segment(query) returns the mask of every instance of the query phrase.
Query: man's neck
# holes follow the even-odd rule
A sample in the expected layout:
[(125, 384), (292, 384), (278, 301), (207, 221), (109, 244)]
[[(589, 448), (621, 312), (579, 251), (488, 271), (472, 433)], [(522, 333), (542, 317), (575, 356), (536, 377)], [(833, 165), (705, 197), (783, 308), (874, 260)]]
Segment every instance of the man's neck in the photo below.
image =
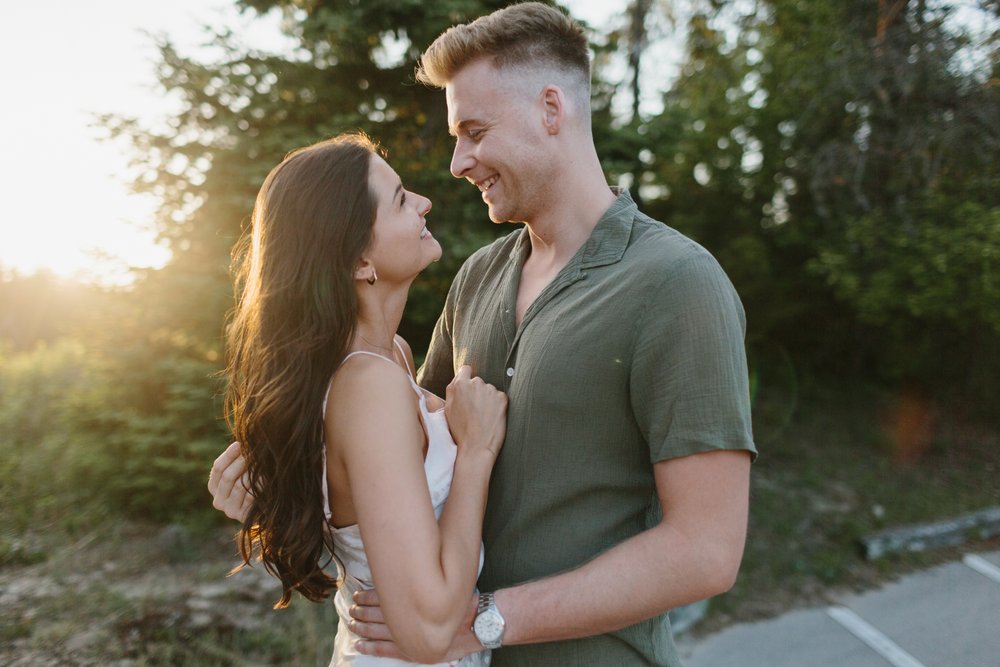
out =
[(531, 304), (588, 240), (597, 224), (616, 198), (608, 186), (595, 153), (577, 163), (577, 167), (554, 177), (549, 190), (549, 206), (541, 210), (532, 220), (526, 221), (532, 252), (523, 265), (518, 287), (515, 318), (516, 326), (520, 326)]
[(553, 204), (535, 219), (526, 222), (531, 244), (531, 255), (529, 259), (532, 263), (563, 266), (586, 243), (600, 219), (617, 198), (605, 182), (602, 172), (595, 177), (580, 179), (578, 183), (568, 182), (562, 189), (552, 192)]

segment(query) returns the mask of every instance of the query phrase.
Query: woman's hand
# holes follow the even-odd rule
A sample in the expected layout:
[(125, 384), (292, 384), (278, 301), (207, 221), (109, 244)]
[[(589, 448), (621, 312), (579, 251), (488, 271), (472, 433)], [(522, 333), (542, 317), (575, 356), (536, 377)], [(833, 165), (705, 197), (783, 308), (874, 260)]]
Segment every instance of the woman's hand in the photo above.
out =
[(223, 512), (230, 518), (243, 522), (254, 498), (247, 489), (248, 482), (245, 459), (240, 455), (240, 446), (238, 442), (233, 442), (227, 448), (214, 462), (208, 481), (208, 489), (213, 497), (213, 507)]
[(447, 388), (445, 412), (452, 435), (461, 451), (471, 452), (480, 450), (487, 451), (495, 458), (503, 444), (506, 428), (507, 396), (478, 377), (472, 377), (470, 366), (462, 366)]

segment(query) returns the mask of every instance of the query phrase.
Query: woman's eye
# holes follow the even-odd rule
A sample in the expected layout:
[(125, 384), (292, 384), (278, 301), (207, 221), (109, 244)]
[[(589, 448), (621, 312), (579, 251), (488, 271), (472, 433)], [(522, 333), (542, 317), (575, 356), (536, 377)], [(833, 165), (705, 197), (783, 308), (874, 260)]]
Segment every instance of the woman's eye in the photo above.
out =
[(405, 191), (401, 193), (400, 202), (400, 207), (404, 206), (406, 202), (406, 196)]

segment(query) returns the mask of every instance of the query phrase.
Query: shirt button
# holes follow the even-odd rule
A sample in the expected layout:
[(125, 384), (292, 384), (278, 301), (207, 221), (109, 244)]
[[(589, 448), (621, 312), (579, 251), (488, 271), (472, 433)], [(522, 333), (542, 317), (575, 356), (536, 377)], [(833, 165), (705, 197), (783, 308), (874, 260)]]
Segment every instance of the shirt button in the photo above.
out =
[(506, 373), (507, 377), (512, 377), (514, 373), (514, 368), (510, 367), (506, 369)]

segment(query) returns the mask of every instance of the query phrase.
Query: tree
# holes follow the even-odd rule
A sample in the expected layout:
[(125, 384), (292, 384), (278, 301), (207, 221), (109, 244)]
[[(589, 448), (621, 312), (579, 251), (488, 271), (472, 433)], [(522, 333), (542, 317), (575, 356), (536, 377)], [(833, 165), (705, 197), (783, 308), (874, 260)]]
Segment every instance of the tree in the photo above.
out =
[[(938, 378), (950, 367), (970, 371), (984, 344), (1000, 334), (998, 271), (1000, 165), (1000, 94), (990, 82), (997, 60), (996, 43), (977, 42), (970, 27), (958, 20), (958, 3), (896, 0), (879, 2), (811, 3), (807, 12), (797, 3), (780, 0), (770, 3), (772, 12), (763, 88), (785, 92), (772, 106), (774, 124), (788, 129), (787, 149), (777, 154), (797, 192), (789, 196), (790, 235), (798, 245), (812, 248), (804, 269), (825, 281), (837, 298), (848, 305), (880, 345), (884, 371), (910, 378), (932, 371)], [(996, 26), (997, 10), (983, 7), (981, 14)], [(827, 57), (815, 58), (821, 48)]]
[[(996, 33), (975, 34), (977, 20), (962, 23), (956, 2), (801, 2), (790, 0), (713, 2), (719, 11), (694, 15), (689, 31), (688, 62), (675, 88), (667, 96), (665, 114), (651, 122), (674, 159), (657, 160), (657, 169), (671, 196), (661, 203), (684, 228), (718, 254), (750, 306), (752, 333), (782, 340), (814, 361), (830, 360), (826, 366), (930, 384), (948, 377), (957, 383), (980, 363), (997, 346), (997, 245), (998, 139), (1000, 135), (1000, 102), (994, 81), (998, 57)], [(997, 3), (980, 3), (982, 25), (997, 27)]]
[[(183, 109), (164, 131), (152, 131), (124, 118), (105, 118), (114, 136), (126, 136), (136, 148), (137, 166), (143, 170), (135, 188), (157, 195), (163, 203), (158, 220), (159, 232), (175, 252), (175, 261), (164, 271), (178, 279), (205, 284), (201, 294), (229, 295), (228, 252), (250, 212), (254, 195), (265, 174), (289, 150), (344, 131), (365, 131), (381, 141), (408, 186), (431, 197), (435, 204), (429, 221), (446, 250), (443, 261), (431, 268), (414, 287), (402, 328), (419, 350), (426, 341), (450, 280), (462, 260), (476, 248), (495, 237), (497, 230), (488, 224), (476, 191), (455, 186), (447, 168), (451, 150), (443, 95), (413, 82), (414, 64), (421, 49), (447, 27), (501, 7), (506, 3), (455, 0), (437, 3), (376, 1), (338, 3), (249, 0), (238, 4), (248, 12), (282, 11), (287, 31), (300, 45), (293, 54), (264, 54), (243, 49), (232, 34), (218, 34), (212, 41), (222, 57), (208, 64), (180, 55), (167, 40), (161, 41), (159, 75), (164, 90), (181, 96)], [(228, 296), (214, 296), (202, 311), (215, 319), (199, 327), (199, 336), (217, 336)]]
[(763, 211), (772, 197), (773, 185), (762, 156), (765, 150), (761, 137), (761, 110), (767, 99), (760, 91), (754, 15), (743, 13), (741, 3), (696, 2), (686, 29), (686, 56), (677, 81), (664, 96), (664, 111), (646, 122), (648, 191), (661, 194), (645, 198), (647, 212), (686, 233), (710, 250), (718, 259), (732, 279), (752, 316), (749, 320), (751, 341), (768, 338), (778, 324), (790, 322), (800, 314), (796, 299), (786, 298), (788, 287), (775, 279), (776, 248), (773, 226), (766, 223)]
[[(267, 172), (290, 150), (342, 132), (363, 130), (382, 142), (408, 187), (432, 196), (435, 204), (429, 223), (447, 251), (444, 260), (426, 272), (411, 293), (402, 330), (416, 350), (424, 349), (454, 272), (467, 255), (502, 231), (488, 223), (476, 190), (455, 186), (447, 168), (451, 151), (443, 94), (413, 83), (414, 60), (422, 47), (451, 24), (494, 10), (505, 3), (454, 0), (440, 3), (371, 1), (337, 3), (248, 0), (239, 4), (245, 11), (284, 11), (286, 28), (300, 46), (291, 54), (267, 54), (243, 48), (232, 33), (214, 34), (210, 43), (216, 56), (209, 63), (181, 55), (166, 38), (159, 41), (158, 77), (165, 93), (180, 98), (181, 111), (160, 127), (146, 127), (132, 119), (107, 115), (103, 120), (112, 138), (129, 141), (134, 148), (135, 190), (155, 195), (161, 202), (156, 221), (161, 240), (170, 246), (174, 257), (163, 269), (141, 272), (131, 290), (115, 303), (114, 326), (93, 331), (96, 355), (92, 388), (76, 402), (74, 416), (81, 438), (102, 445), (85, 463), (93, 479), (107, 480), (106, 492), (118, 506), (134, 514), (160, 518), (204, 506), (199, 482), (224, 439), (216, 373), (221, 365), (224, 318), (233, 301), (229, 270), (230, 249), (248, 220), (257, 191)], [(157, 501), (166, 493), (174, 500), (168, 507)]]

